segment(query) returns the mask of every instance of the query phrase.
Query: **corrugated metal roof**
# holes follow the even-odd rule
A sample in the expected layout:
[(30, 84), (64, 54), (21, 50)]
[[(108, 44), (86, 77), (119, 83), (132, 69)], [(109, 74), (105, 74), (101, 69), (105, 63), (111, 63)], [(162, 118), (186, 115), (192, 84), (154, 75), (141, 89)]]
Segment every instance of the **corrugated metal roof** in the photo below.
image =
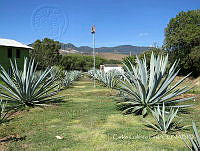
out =
[(0, 37), (0, 46), (4, 46), (17, 47), (22, 48), (33, 49), (33, 48), (23, 44), (14, 40), (8, 39), (1, 39)]

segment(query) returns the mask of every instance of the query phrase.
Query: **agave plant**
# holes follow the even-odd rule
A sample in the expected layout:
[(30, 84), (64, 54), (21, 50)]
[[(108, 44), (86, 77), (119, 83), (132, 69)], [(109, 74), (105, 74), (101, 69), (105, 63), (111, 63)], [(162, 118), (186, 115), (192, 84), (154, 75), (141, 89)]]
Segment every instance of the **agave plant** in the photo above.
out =
[(81, 71), (71, 71), (70, 74), (73, 80), (74, 81), (78, 80), (81, 76)]
[(8, 121), (8, 118), (16, 112), (16, 107), (15, 106), (11, 106), (11, 103), (8, 107), (7, 103), (8, 102), (4, 100), (4, 102), (1, 98), (0, 103), (0, 124), (4, 123), (4, 122)]
[(11, 77), (2, 66), (0, 67), (1, 71), (0, 77), (4, 84), (4, 85), (0, 84), (0, 88), (2, 88), (3, 92), (0, 92), (0, 96), (6, 98), (8, 102), (9, 101), (11, 102), (15, 102), (20, 106), (30, 106), (41, 105), (46, 102), (51, 101), (59, 97), (51, 97), (55, 95), (57, 91), (54, 91), (54, 88), (58, 85), (53, 85), (56, 80), (55, 78), (51, 76), (50, 71), (51, 73), (52, 68), (48, 68), (39, 74), (36, 71), (37, 65), (33, 59), (28, 60), (26, 57), (24, 60), (24, 64), (23, 71), (19, 70), (15, 59), (14, 63), (11, 61), (12, 73)]
[[(92, 69), (87, 72), (87, 73), (90, 78), (93, 78), (95, 74), (94, 70)], [(95, 71), (96, 71), (96, 70), (95, 69)]]
[(168, 62), (168, 55), (164, 56), (160, 55), (161, 56), (155, 56), (152, 52), (150, 63), (150, 67), (147, 67), (145, 56), (142, 60), (136, 57), (137, 65), (133, 66), (130, 61), (130, 68), (125, 65), (126, 70), (127, 72), (123, 74), (123, 80), (120, 80), (121, 85), (119, 89), (123, 95), (123, 99), (120, 104), (127, 106), (123, 113), (131, 112), (133, 113), (147, 115), (148, 111), (154, 109), (155, 107), (164, 103), (166, 107), (187, 107), (191, 105), (178, 105), (177, 103), (193, 99), (194, 97), (185, 98), (176, 97), (192, 89), (187, 87), (180, 88), (176, 88), (191, 74), (189, 74), (172, 86), (173, 81), (179, 72), (179, 70), (176, 70), (179, 61), (175, 61), (168, 70), (167, 68)]
[(57, 80), (62, 79), (63, 79), (65, 75), (64, 74), (64, 69), (63, 71), (62, 67), (58, 66), (54, 66), (51, 68), (53, 68), (51, 72), (50, 72), (52, 77), (56, 78)]
[(72, 84), (73, 80), (70, 74), (70, 72), (66, 72), (68, 71), (64, 72), (64, 76), (65, 75), (63, 79), (60, 81), (61, 86), (65, 88), (67, 88)]
[(192, 122), (193, 132), (194, 133), (192, 138), (192, 136), (190, 136), (186, 137), (188, 138), (191, 144), (190, 146), (187, 142), (186, 142), (184, 138), (181, 139), (185, 142), (185, 143), (189, 150), (190, 149), (192, 151), (200, 151), (200, 136), (199, 136), (197, 128), (194, 122)]
[(79, 71), (73, 71), (69, 72), (65, 71), (64, 74), (65, 75), (63, 79), (62, 78), (61, 83), (62, 87), (66, 88), (70, 86), (73, 82), (74, 81), (78, 80), (81, 76), (81, 72)]
[(89, 76), (93, 77), (101, 83), (102, 83), (104, 87), (111, 88), (116, 88), (118, 84), (118, 80), (116, 79), (120, 78), (121, 74), (120, 72), (116, 70), (112, 70), (107, 72), (104, 72), (99, 70), (95, 70), (95, 73), (92, 72), (94, 71), (90, 71), (88, 72)]
[(174, 108), (170, 108), (170, 110), (168, 113), (165, 109), (165, 107), (164, 102), (161, 110), (159, 104), (156, 109), (155, 108), (153, 112), (152, 110), (152, 114), (156, 122), (156, 124), (150, 123), (152, 122), (147, 121), (148, 125), (147, 126), (151, 128), (157, 132), (159, 132), (167, 134), (167, 133), (176, 131), (181, 129), (184, 127), (179, 127), (177, 122), (174, 122), (174, 118), (176, 117), (178, 110), (178, 109), (175, 110)]
[(62, 90), (63, 86), (63, 79), (65, 79), (65, 71), (63, 70), (58, 66), (53, 66), (51, 71), (50, 74), (52, 78), (56, 79), (55, 84), (58, 86), (54, 88), (54, 89), (58, 91)]
[(113, 70), (113, 71), (106, 72), (104, 78), (102, 79), (102, 83), (103, 83), (105, 87), (112, 88), (116, 88), (118, 84), (118, 82), (117, 78), (119, 78), (120, 74), (118, 71)]

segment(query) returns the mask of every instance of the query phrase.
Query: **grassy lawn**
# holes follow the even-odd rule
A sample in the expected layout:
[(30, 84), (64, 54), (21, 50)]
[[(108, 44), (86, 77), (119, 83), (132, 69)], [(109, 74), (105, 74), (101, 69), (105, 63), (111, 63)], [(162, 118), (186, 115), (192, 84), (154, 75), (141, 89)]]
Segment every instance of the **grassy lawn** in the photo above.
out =
[[(116, 105), (114, 92), (108, 89), (98, 86), (94, 89), (90, 80), (85, 78), (78, 82), (75, 82), (72, 88), (62, 91), (59, 95), (65, 95), (65, 101), (57, 105), (51, 106), (44, 109), (38, 108), (31, 109), (17, 114), (13, 120), (0, 126), (0, 138), (11, 137), (16, 137), (19, 139), (14, 139), (0, 144), (0, 150), (21, 151), (22, 150), (30, 151), (34, 150), (41, 151), (132, 151), (136, 150), (143, 151), (186, 151), (187, 149), (182, 141), (179, 137), (167, 136), (163, 135), (159, 137), (149, 137), (155, 134), (151, 131), (148, 131), (144, 125), (144, 121), (141, 116), (127, 115), (122, 115), (120, 111), (116, 109)], [(184, 126), (190, 124), (193, 119), (198, 127), (200, 125), (200, 106), (199, 99), (196, 99), (195, 106), (190, 109), (190, 114), (181, 115), (177, 118), (184, 120), (181, 122)], [(190, 131), (181, 131), (180, 134), (190, 133)], [(61, 136), (63, 139), (57, 139), (56, 136)], [(152, 120), (150, 115), (146, 120)]]

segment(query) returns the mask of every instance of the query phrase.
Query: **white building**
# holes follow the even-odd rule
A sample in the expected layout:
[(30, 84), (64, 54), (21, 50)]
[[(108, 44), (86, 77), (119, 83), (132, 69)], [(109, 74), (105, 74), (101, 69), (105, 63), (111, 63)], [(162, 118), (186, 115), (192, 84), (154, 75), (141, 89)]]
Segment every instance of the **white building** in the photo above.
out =
[(100, 71), (102, 71), (107, 72), (112, 70), (116, 70), (123, 73), (124, 71), (122, 67), (122, 66), (115, 64), (107, 64), (103, 65), (100, 65)]

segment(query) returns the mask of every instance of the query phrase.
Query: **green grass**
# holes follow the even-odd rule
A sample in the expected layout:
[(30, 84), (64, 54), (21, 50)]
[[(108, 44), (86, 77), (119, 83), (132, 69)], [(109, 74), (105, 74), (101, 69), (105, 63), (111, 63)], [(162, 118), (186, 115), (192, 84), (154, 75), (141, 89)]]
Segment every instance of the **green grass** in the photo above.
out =
[[(7, 136), (12, 136), (23, 137), (26, 139), (15, 141), (9, 141), (0, 145), (0, 150), (17, 151), (25, 150), (26, 151), (132, 151), (136, 150), (143, 151), (186, 151), (187, 149), (182, 141), (179, 137), (171, 137), (164, 135), (157, 137), (149, 137), (155, 134), (151, 131), (148, 131), (144, 125), (145, 123), (141, 116), (127, 115), (122, 115), (121, 112), (116, 109), (116, 105), (114, 92), (108, 89), (98, 86), (94, 89), (92, 85), (92, 82), (85, 78), (80, 81), (75, 83), (72, 88), (67, 89), (59, 93), (59, 95), (64, 95), (66, 99), (62, 103), (42, 109), (43, 108), (35, 108), (28, 111), (24, 111), (16, 115), (14, 119), (7, 123), (0, 125), (0, 138), (3, 138)], [(196, 125), (200, 127), (200, 100), (196, 100), (195, 105), (191, 110), (190, 108), (191, 114), (180, 115), (178, 118), (183, 120), (182, 124), (185, 125), (191, 124), (191, 120), (196, 121)], [(56, 139), (56, 136), (63, 136), (61, 140)], [(191, 133), (189, 132), (181, 131), (180, 134)], [(151, 116), (147, 116), (147, 120), (152, 120)]]

